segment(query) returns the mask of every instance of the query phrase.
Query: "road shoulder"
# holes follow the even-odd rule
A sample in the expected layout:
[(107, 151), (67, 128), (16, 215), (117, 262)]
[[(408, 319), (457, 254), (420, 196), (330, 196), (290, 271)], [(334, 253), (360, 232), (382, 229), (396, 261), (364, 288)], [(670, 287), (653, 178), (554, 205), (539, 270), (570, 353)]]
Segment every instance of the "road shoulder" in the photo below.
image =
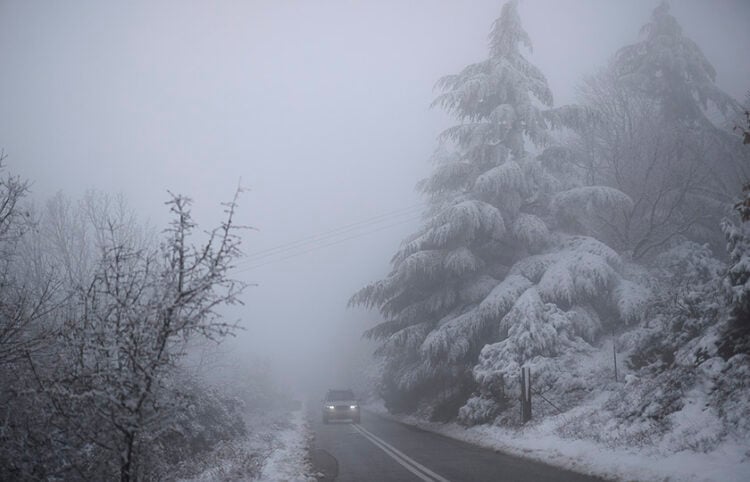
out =
[(748, 447), (727, 447), (727, 454), (697, 454), (693, 452), (668, 455), (607, 448), (586, 440), (568, 439), (552, 434), (548, 424), (538, 424), (519, 430), (487, 425), (467, 427), (454, 423), (429, 422), (414, 416), (395, 415), (388, 413), (382, 404), (369, 404), (364, 408), (371, 413), (416, 428), (498, 452), (581, 474), (613, 480), (663, 481), (668, 480), (705, 481), (717, 480), (738, 482), (750, 479), (750, 461), (746, 455), (742, 464), (721, 465), (727, 459), (742, 459), (740, 451), (749, 454)]

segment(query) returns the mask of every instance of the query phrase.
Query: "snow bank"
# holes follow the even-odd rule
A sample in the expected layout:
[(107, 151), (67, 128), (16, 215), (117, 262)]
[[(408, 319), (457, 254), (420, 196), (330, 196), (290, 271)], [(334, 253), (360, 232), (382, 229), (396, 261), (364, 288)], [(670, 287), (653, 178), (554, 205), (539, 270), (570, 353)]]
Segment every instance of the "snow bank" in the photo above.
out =
[(223, 444), (202, 460), (192, 462), (190, 467), (180, 467), (176, 469), (177, 474), (188, 470), (199, 475), (187, 477), (175, 477), (182, 482), (254, 481), (273, 482), (284, 482), (315, 481), (314, 477), (309, 476), (312, 470), (308, 457), (308, 443), (311, 433), (304, 416), (304, 408), (290, 412), (284, 411), (265, 413), (247, 414), (245, 419), (248, 429), (248, 437)]
[[(741, 425), (746, 413), (746, 402), (741, 398), (734, 405), (725, 403), (720, 410), (713, 401), (719, 391), (714, 382), (729, 364), (716, 357), (690, 369), (696, 379), (684, 388), (669, 386), (670, 377), (649, 379), (645, 373), (620, 365), (621, 382), (615, 382), (611, 365), (612, 343), (610, 339), (592, 350), (561, 358), (560, 377), (553, 384), (561, 390), (548, 390), (545, 395), (563, 409), (560, 415), (537, 396), (534, 400), (534, 420), (522, 428), (487, 424), (468, 427), (455, 423), (428, 422), (417, 416), (391, 416), (381, 402), (368, 404), (368, 409), (403, 422), (471, 443), (575, 471), (617, 480), (672, 481), (706, 481), (737, 482), (750, 480), (750, 437)], [(746, 366), (748, 358), (735, 357), (734, 364)], [(671, 403), (673, 397), (678, 403), (668, 410), (662, 405)], [(633, 410), (632, 416), (624, 416), (622, 410)], [(744, 379), (738, 373), (732, 372), (734, 380)], [(727, 430), (728, 425), (738, 426), (737, 430)], [(618, 352), (622, 360), (628, 353)], [(618, 346), (628, 345), (620, 339)], [(732, 394), (745, 392), (733, 389)]]
[(373, 404), (366, 407), (372, 411), (407, 424), (470, 443), (577, 472), (616, 480), (667, 481), (700, 481), (743, 482), (750, 480), (750, 445), (734, 442), (724, 442), (708, 454), (687, 450), (663, 455), (657, 448), (652, 451), (620, 448), (609, 448), (587, 440), (565, 438), (555, 434), (560, 426), (565, 424), (570, 413), (548, 418), (539, 423), (518, 430), (488, 425), (466, 427), (453, 423), (442, 423), (428, 422), (413, 416), (391, 416), (382, 404)]
[(265, 461), (259, 480), (266, 481), (316, 481), (314, 477), (307, 475), (312, 472), (308, 456), (308, 448), (310, 436), (310, 428), (304, 416), (304, 410), (296, 410), (291, 417), (289, 427), (277, 433), (276, 443), (273, 451)]

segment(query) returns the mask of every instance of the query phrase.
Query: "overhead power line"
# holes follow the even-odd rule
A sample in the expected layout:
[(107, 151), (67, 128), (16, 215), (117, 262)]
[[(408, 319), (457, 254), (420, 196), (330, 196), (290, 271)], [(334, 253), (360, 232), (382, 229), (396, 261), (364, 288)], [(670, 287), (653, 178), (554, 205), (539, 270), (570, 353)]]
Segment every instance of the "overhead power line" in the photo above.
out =
[(389, 228), (419, 220), (422, 216), (416, 216), (382, 226), (339, 239), (333, 240), (329, 242), (308, 247), (304, 250), (295, 252), (281, 257), (272, 259), (238, 269), (235, 273), (241, 273), (253, 270), (260, 267), (272, 264), (303, 255), (321, 249), (375, 233)]
[(412, 217), (420, 212), (423, 207), (428, 203), (423, 202), (403, 208), (385, 213), (319, 233), (301, 238), (294, 241), (277, 246), (249, 253), (238, 265), (257, 264), (258, 261), (265, 258), (277, 256), (289, 252), (316, 245), (322, 242), (333, 240), (341, 236), (374, 226), (389, 222), (396, 219), (408, 216), (410, 222)]

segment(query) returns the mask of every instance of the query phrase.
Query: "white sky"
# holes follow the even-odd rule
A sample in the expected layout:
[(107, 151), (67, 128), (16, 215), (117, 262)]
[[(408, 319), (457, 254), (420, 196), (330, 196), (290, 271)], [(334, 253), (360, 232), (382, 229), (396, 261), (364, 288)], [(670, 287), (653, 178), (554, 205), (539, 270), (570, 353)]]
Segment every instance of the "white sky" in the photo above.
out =
[[(245, 250), (248, 254), (420, 202), (412, 186), (430, 171), (428, 161), (437, 134), (451, 122), (442, 112), (429, 109), (435, 80), (485, 56), (487, 33), (503, 2), (499, 0), (447, 1), (352, 0), (158, 1), (51, 1), (0, 0), (0, 146), (8, 153), (7, 169), (33, 181), (34, 198), (43, 199), (60, 190), (77, 197), (87, 188), (125, 193), (138, 212), (157, 226), (164, 225), (166, 189), (192, 195), (198, 220), (207, 227), (221, 214), (217, 204), (230, 196), (239, 179), (252, 190), (242, 197), (240, 221), (260, 229), (246, 235)], [(232, 314), (245, 320), (246, 328), (235, 344), (237, 353), (261, 355), (285, 372), (290, 383), (317, 374), (335, 384), (360, 346), (356, 341), (361, 331), (377, 319), (377, 314), (345, 309), (346, 300), (361, 286), (388, 273), (388, 261), (402, 238), (417, 226), (405, 223), (361, 238), (240, 274), (247, 280), (261, 285), (246, 292), (246, 306)], [(531, 57), (547, 76), (558, 104), (573, 101), (575, 83), (604, 63), (618, 48), (635, 40), (657, 0), (522, 0), (519, 13), (536, 47)], [(746, 61), (750, 35), (750, 2), (741, 0), (673, 0), (672, 12), (718, 70), (718, 85), (740, 99), (750, 87), (750, 62)]]

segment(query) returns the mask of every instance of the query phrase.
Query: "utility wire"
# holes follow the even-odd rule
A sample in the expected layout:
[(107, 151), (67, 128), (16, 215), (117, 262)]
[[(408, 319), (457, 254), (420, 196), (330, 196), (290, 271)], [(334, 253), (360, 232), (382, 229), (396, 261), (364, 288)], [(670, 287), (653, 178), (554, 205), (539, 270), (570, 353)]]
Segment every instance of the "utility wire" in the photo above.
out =
[(300, 251), (278, 258), (270, 260), (242, 268), (236, 271), (236, 273), (242, 273), (253, 270), (260, 267), (279, 262), (292, 258), (304, 255), (311, 252), (358, 238), (396, 226), (412, 222), (420, 219), (421, 215), (403, 220), (350, 236), (323, 244), (314, 246), (304, 250)]
[(383, 222), (389, 220), (389, 218), (412, 214), (415, 209), (423, 207), (427, 203), (421, 203), (388, 212), (369, 218), (316, 234), (307, 236), (285, 244), (274, 247), (261, 250), (248, 254), (245, 258), (250, 258), (267, 253), (295, 246), (299, 244), (304, 244), (308, 242), (316, 241), (320, 238), (325, 238), (356, 229), (360, 227)]
[(317, 244), (322, 241), (326, 241), (361, 229), (391, 221), (404, 216), (412, 216), (427, 204), (423, 202), (407, 207), (385, 213), (352, 223), (320, 233), (304, 237), (294, 241), (277, 246), (253, 252), (245, 256), (243, 260), (238, 263), (238, 265), (244, 265), (256, 263), (258, 260)]

